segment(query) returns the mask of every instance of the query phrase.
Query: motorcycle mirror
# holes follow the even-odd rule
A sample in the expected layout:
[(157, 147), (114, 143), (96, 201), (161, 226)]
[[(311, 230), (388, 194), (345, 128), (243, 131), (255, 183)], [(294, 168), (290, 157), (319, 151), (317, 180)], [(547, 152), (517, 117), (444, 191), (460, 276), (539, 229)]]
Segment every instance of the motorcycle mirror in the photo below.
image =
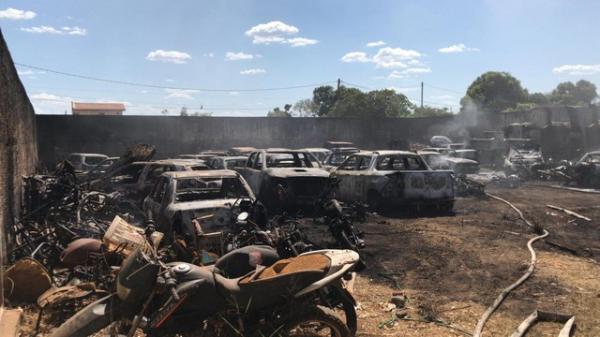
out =
[(241, 212), (237, 217), (237, 221), (240, 222), (245, 222), (247, 221), (249, 217), (249, 213), (247, 212)]

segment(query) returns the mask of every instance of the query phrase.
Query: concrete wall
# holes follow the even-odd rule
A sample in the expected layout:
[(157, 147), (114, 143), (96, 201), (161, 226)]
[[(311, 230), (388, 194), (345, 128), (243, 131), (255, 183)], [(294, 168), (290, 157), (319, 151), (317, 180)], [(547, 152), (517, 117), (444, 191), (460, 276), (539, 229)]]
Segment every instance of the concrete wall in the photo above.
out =
[(326, 140), (336, 140), (351, 141), (363, 148), (377, 149), (390, 148), (390, 142), (398, 141), (428, 142), (430, 136), (443, 131), (456, 123), (454, 117), (432, 118), (412, 118), (364, 119), (342, 118), (285, 118), (247, 117), (109, 116), (38, 115), (37, 118), (40, 159), (48, 166), (72, 152), (97, 152), (112, 155), (121, 155), (127, 146), (141, 142), (155, 145), (157, 149), (157, 158), (172, 156), (183, 153), (194, 153), (208, 149), (226, 149), (235, 146), (274, 147), (321, 147)]
[(37, 147), (34, 111), (16, 71), (6, 44), (0, 30), (0, 231), (13, 223), (13, 219), (19, 215), (21, 196), (21, 176), (34, 173), (37, 162)]

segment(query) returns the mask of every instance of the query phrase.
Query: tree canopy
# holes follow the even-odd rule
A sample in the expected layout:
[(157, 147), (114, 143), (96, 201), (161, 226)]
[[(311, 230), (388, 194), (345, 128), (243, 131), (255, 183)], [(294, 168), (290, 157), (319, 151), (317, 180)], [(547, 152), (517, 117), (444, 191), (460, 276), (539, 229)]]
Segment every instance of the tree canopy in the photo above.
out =
[(571, 82), (563, 82), (557, 85), (550, 95), (549, 100), (555, 103), (566, 105), (590, 105), (598, 96), (595, 84), (585, 80), (580, 80), (574, 84)]
[(364, 92), (355, 88), (349, 88), (342, 86), (337, 90), (330, 86), (322, 86), (317, 88), (313, 92), (313, 109), (316, 115), (322, 117), (386, 117), (402, 117), (411, 115), (414, 106), (404, 94), (397, 93), (393, 90), (387, 89)]
[(468, 88), (465, 97), (461, 100), (461, 104), (463, 111), (468, 104), (475, 104), (478, 108), (488, 112), (498, 112), (510, 108), (514, 108), (518, 103), (527, 101), (528, 93), (521, 85), (520, 81), (507, 72), (500, 72), (490, 71), (479, 76)]

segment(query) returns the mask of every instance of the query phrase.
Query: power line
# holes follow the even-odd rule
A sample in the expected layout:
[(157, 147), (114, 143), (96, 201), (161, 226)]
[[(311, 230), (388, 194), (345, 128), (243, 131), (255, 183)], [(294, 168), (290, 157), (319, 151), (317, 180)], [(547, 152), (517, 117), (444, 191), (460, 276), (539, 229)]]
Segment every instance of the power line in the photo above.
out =
[(336, 81), (323, 82), (323, 83), (300, 85), (281, 87), (246, 89), (217, 89), (199, 88), (187, 87), (165, 86), (143, 83), (118, 80), (102, 78), (60, 71), (37, 66), (14, 62), (15, 65), (31, 69), (43, 71), (60, 75), (82, 79), (108, 83), (132, 86), (163, 89), (186, 90), (193, 90), (209, 92), (230, 92), (234, 91), (241, 92), (252, 92), (271, 91), (290, 90), (302, 88), (316, 87), (333, 83)]
[(360, 88), (362, 89), (371, 90), (371, 87), (369, 87), (365, 86), (352, 83), (342, 80), (342, 83), (347, 84), (351, 86)]
[[(184, 104), (174, 105), (176, 104), (168, 104), (162, 105), (159, 103), (128, 102), (127, 102), (128, 103), (136, 103), (134, 104), (129, 104), (130, 107), (139, 108), (153, 108), (157, 109), (172, 108), (177, 108), (186, 107), (187, 109), (198, 110), (236, 110), (257, 111), (261, 111), (268, 110), (268, 107), (215, 107), (205, 106), (195, 107)], [(39, 101), (61, 102), (62, 103), (68, 104), (72, 101), (64, 99), (40, 98), (34, 98), (34, 100)]]
[(440, 90), (450, 92), (461, 95), (463, 95), (463, 93), (450, 89), (445, 88), (431, 85), (432, 84), (425, 84), (429, 87)]

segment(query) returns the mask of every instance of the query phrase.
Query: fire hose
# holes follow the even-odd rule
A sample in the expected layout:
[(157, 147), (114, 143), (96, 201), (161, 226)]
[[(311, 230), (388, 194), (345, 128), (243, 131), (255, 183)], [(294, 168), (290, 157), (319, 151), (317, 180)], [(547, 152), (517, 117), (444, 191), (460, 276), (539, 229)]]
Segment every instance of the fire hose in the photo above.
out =
[[(513, 290), (525, 282), (534, 272), (537, 260), (536, 254), (532, 246), (535, 242), (548, 236), (549, 232), (542, 228), (543, 233), (531, 239), (527, 242), (527, 247), (531, 255), (531, 258), (529, 266), (525, 274), (515, 282), (502, 290), (491, 306), (488, 307), (479, 320), (473, 333), (473, 337), (480, 337), (483, 330), (484, 326), (488, 320), (512, 290)], [(511, 207), (527, 225), (530, 228), (535, 229), (536, 227), (525, 218), (521, 210), (507, 200), (491, 194), (486, 193), (487, 196), (504, 203)]]

